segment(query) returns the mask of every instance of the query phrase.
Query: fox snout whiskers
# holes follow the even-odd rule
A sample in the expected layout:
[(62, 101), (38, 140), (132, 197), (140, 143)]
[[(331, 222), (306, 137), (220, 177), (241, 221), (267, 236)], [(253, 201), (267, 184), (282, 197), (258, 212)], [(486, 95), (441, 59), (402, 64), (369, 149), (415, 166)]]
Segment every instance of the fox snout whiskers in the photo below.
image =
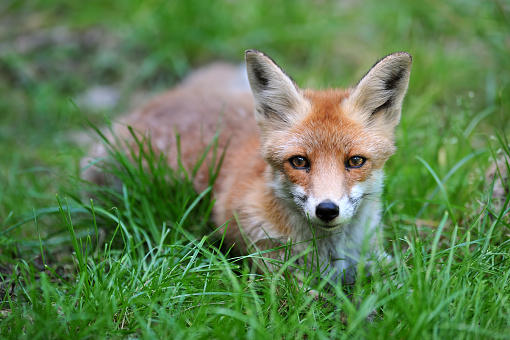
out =
[(331, 200), (327, 199), (318, 204), (315, 209), (315, 214), (313, 224), (325, 230), (330, 231), (337, 229), (349, 222), (351, 220), (353, 213), (352, 209), (347, 209), (343, 206), (340, 206), (336, 203)]
[(329, 231), (340, 227), (351, 222), (356, 215), (363, 198), (363, 195), (358, 193), (352, 194), (348, 196), (346, 195), (339, 199), (329, 199), (331, 198), (314, 199), (312, 196), (304, 207), (305, 214), (309, 217), (310, 221), (313, 225), (321, 227), (321, 228)]

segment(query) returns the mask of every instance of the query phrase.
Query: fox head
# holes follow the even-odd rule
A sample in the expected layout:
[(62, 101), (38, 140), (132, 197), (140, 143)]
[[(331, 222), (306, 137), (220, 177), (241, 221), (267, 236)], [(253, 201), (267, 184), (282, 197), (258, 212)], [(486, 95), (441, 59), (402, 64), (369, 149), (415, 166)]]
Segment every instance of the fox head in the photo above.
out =
[(376, 63), (354, 88), (343, 90), (334, 89), (318, 91), (300, 89), (292, 79), (270, 58), (261, 52), (249, 49), (246, 53), (247, 72), (255, 103), (255, 118), (261, 130), (261, 155), (271, 168), (270, 181), (275, 194), (297, 210), (315, 226), (328, 230), (333, 230), (347, 224), (356, 217), (357, 212), (364, 203), (377, 198), (382, 190), (383, 166), (387, 159), (395, 152), (394, 131), (400, 119), (402, 102), (408, 86), (412, 60), (411, 55), (404, 52), (390, 54)]

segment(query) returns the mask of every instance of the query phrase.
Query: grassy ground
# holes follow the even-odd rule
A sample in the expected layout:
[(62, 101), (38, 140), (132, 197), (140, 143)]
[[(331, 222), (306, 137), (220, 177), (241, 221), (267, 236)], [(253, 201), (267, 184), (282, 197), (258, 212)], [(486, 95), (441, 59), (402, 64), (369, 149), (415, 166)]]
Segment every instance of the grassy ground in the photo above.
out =
[[(488, 173), (496, 160), (510, 154), (508, 141), (510, 124), (510, 5), (504, 0), (394, 1), (266, 1), (144, 1), (124, 0), (76, 2), (53, 0), (23, 2), (8, 0), (0, 3), (0, 232), (0, 338), (94, 338), (98, 337), (249, 338), (509, 338), (510, 314), (509, 212), (508, 179), (500, 181), (509, 165), (501, 161), (495, 175)], [(155, 167), (150, 174), (116, 154), (125, 166), (123, 189), (120, 193), (103, 188), (94, 204), (78, 202), (79, 191), (99, 189), (79, 183), (79, 160), (86, 150), (82, 142), (88, 125), (82, 113), (95, 124), (104, 124), (104, 116), (114, 117), (179, 81), (191, 68), (219, 59), (241, 63), (244, 49), (257, 48), (274, 57), (303, 87), (350, 86), (379, 58), (400, 49), (412, 53), (414, 60), (410, 86), (398, 132), (398, 152), (387, 164), (384, 222), (388, 248), (395, 260), (381, 270), (392, 275), (390, 280), (377, 275), (315, 298), (285, 275), (251, 275), (247, 263), (217, 251), (207, 220), (211, 207), (208, 193), (193, 193), (189, 182), (150, 153), (143, 156)], [(110, 93), (103, 105), (92, 105), (88, 95), (100, 85), (103, 93)]]

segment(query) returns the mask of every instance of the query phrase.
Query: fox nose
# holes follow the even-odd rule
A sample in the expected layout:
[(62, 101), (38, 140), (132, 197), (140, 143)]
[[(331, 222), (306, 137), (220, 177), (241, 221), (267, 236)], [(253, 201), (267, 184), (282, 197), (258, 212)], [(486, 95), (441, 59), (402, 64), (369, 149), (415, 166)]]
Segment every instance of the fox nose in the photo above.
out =
[(322, 220), (326, 222), (328, 222), (332, 220), (338, 216), (339, 214), (339, 207), (331, 201), (327, 200), (317, 205), (316, 210), (316, 216), (318, 217)]

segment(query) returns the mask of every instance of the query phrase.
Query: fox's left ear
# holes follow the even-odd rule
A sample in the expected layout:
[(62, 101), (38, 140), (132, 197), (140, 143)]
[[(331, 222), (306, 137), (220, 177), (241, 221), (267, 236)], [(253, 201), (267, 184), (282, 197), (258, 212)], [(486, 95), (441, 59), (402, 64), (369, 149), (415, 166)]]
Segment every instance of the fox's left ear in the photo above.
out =
[(270, 58), (262, 52), (255, 50), (247, 50), (245, 54), (247, 71), (248, 77), (254, 98), (255, 104), (255, 119), (261, 127), (263, 133), (273, 131), (284, 130), (290, 126), (297, 120), (303, 117), (309, 108), (309, 103), (303, 98), (298, 87), (292, 79)]
[(360, 81), (345, 103), (355, 117), (353, 118), (361, 119), (363, 124), (382, 126), (389, 126), (394, 128), (399, 122), (401, 113), (402, 102), (408, 87), (412, 61), (411, 54), (404, 52), (398, 52), (389, 55), (378, 61), (364, 77)]

